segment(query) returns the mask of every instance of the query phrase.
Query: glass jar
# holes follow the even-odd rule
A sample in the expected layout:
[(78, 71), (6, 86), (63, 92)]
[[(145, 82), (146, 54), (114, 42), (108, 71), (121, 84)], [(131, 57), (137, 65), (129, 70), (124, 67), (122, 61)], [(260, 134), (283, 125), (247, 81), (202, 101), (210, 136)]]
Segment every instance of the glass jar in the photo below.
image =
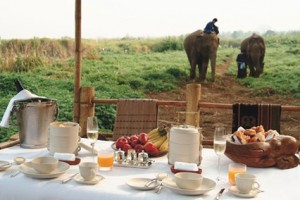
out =
[(138, 156), (138, 163), (143, 164), (147, 164), (148, 160), (148, 153), (144, 152), (144, 150), (141, 150), (143, 151), (139, 153)]

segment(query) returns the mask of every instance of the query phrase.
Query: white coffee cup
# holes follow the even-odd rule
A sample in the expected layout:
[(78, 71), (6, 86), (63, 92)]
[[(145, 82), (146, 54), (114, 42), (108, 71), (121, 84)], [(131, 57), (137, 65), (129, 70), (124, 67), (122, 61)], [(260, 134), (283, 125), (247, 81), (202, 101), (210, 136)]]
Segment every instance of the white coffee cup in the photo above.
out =
[(254, 175), (246, 173), (239, 173), (235, 175), (235, 180), (237, 188), (238, 189), (240, 193), (247, 194), (252, 190), (256, 190), (260, 188), (260, 184), (256, 181), (256, 177)]
[(94, 179), (98, 170), (98, 164), (94, 162), (82, 162), (79, 164), (79, 168), (80, 174), (83, 178), (85, 181), (89, 181)]

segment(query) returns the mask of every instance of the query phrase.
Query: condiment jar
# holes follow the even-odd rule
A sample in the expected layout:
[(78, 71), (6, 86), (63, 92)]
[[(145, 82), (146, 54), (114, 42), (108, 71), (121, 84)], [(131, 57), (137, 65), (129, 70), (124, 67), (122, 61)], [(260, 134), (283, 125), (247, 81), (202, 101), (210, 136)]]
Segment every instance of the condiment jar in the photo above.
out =
[(142, 164), (146, 164), (148, 161), (148, 153), (144, 152), (144, 150), (141, 150), (143, 151), (139, 153), (138, 156), (138, 163)]
[(137, 162), (137, 154), (135, 150), (134, 149), (130, 149), (127, 151), (127, 155), (126, 159), (127, 163), (134, 164)]
[(125, 160), (125, 152), (123, 150), (119, 149), (115, 152), (115, 158), (114, 158), (116, 162), (121, 163)]

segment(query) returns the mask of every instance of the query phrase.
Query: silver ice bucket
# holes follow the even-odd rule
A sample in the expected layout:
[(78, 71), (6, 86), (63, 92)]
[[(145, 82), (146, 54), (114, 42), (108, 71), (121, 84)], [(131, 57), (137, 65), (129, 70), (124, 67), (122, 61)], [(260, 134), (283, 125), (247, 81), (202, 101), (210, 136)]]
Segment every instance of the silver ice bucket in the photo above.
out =
[(24, 148), (43, 148), (47, 146), (48, 140), (48, 128), (49, 124), (57, 119), (58, 115), (58, 105), (56, 101), (57, 100), (40, 98), (31, 99), (18, 101), (17, 100), (14, 104), (13, 110), (16, 114), (17, 124), (19, 130), (20, 146)]

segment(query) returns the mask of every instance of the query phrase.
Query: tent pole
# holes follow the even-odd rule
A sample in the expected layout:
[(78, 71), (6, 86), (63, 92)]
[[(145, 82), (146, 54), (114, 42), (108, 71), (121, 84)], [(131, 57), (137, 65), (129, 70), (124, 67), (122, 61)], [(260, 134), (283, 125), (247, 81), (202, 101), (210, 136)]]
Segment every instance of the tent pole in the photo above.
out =
[(74, 94), (74, 98), (73, 121), (79, 123), (80, 109), (80, 96), (81, 76), (81, 61), (82, 57), (81, 52), (81, 0), (76, 0), (75, 5), (75, 59), (76, 63), (75, 64), (75, 75)]

